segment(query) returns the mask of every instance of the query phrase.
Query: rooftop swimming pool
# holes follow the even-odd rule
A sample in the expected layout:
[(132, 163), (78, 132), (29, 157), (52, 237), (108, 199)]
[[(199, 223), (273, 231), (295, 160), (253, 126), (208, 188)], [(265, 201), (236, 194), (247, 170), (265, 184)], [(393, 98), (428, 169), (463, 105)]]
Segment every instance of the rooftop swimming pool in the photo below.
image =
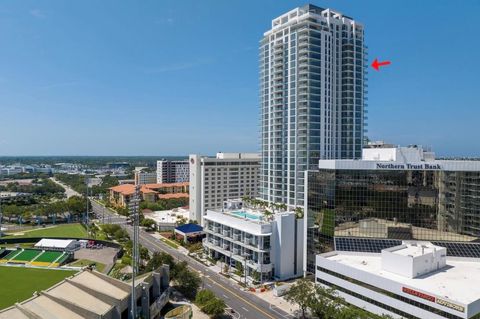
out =
[(244, 211), (236, 211), (231, 213), (234, 215), (242, 218), (246, 218), (254, 220), (260, 220), (260, 216), (255, 214), (251, 214)]

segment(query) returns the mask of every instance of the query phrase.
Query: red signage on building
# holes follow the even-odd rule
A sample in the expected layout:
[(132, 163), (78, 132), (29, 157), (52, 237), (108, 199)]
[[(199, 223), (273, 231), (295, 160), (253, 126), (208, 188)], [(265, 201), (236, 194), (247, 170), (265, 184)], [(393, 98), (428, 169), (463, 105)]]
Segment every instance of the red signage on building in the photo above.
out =
[(433, 296), (417, 291), (406, 287), (402, 287), (402, 291), (405, 293), (421, 298), (429, 301), (434, 302), (436, 301), (436, 298)]

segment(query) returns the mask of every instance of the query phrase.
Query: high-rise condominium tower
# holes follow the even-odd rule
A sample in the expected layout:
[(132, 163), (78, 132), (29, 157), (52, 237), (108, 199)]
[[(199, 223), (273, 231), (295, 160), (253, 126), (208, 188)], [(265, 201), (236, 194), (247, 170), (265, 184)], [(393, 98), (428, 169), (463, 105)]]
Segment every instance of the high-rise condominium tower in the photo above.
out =
[(265, 32), (260, 44), (260, 78), (262, 159), (260, 192), (262, 199), (273, 202), (281, 202), (291, 205), (304, 205), (304, 171), (310, 168), (317, 167), (319, 159), (350, 159), (361, 158), (365, 120), (364, 112), (365, 106), (366, 48), (364, 44), (364, 27), (351, 18), (329, 9), (325, 9), (312, 5), (306, 5), (295, 9), (273, 20), (271, 29)]

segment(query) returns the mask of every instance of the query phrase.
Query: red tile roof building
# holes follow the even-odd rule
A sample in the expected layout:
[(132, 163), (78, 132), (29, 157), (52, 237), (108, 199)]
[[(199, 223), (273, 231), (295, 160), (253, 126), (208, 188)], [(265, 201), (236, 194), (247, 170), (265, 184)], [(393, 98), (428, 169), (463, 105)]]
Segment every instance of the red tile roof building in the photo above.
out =
[[(188, 181), (183, 183), (174, 183), (152, 184), (148, 184), (142, 185), (140, 190), (142, 198), (142, 200), (149, 202), (156, 202), (157, 200), (161, 200), (183, 198), (189, 198), (189, 185)], [(131, 199), (135, 192), (135, 185), (131, 184), (124, 184), (109, 188), (110, 193), (109, 200), (112, 205), (118, 207), (127, 207)]]

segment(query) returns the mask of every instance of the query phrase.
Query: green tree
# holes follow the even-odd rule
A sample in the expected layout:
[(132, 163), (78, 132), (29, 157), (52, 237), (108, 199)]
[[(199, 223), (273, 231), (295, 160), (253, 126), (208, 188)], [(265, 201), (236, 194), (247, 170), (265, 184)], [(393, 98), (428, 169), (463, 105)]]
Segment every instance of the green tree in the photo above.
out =
[(211, 291), (207, 289), (203, 289), (198, 292), (195, 299), (195, 302), (200, 308), (216, 297), (214, 293)]
[(175, 265), (174, 258), (170, 255), (164, 252), (154, 252), (152, 256), (148, 262), (146, 266), (146, 271), (152, 271), (159, 268), (160, 267), (165, 264), (168, 265), (171, 271), (174, 269)]
[(181, 262), (176, 264), (174, 268), (174, 277), (177, 284), (177, 288), (182, 294), (188, 298), (194, 298), (201, 283), (201, 279), (198, 274), (188, 269), (187, 262)]
[(140, 254), (140, 258), (145, 261), (148, 261), (150, 258), (149, 252), (147, 248), (142, 246), (141, 245), (139, 250)]
[(254, 270), (252, 274), (252, 277), (255, 283), (256, 281), (256, 283), (260, 282), (261, 276), (259, 272)]
[(310, 297), (307, 306), (310, 311), (315, 317), (327, 319), (332, 319), (336, 318), (342, 307), (342, 304), (344, 304), (344, 300), (338, 296), (335, 290), (331, 288), (326, 288), (320, 285), (314, 285), (314, 288), (310, 295)]
[(141, 223), (141, 227), (142, 226), (147, 228), (147, 230), (151, 230), (155, 228), (156, 224), (153, 220), (148, 218), (144, 218)]
[(239, 276), (242, 276), (244, 272), (244, 268), (241, 262), (237, 261), (235, 263), (235, 270), (236, 268), (235, 274)]
[(267, 209), (264, 210), (264, 215), (267, 220), (271, 220), (271, 219), (273, 215), (272, 211), (271, 211)]
[(129, 237), (127, 232), (123, 229), (118, 229), (114, 234), (114, 238), (118, 241), (124, 241), (128, 240)]
[(314, 283), (307, 279), (303, 278), (296, 281), (290, 288), (285, 295), (285, 299), (289, 302), (293, 303), (298, 305), (300, 309), (302, 314), (302, 318), (306, 318), (306, 312), (311, 304), (312, 300), (312, 293), (314, 290)]
[(220, 299), (215, 297), (201, 308), (202, 311), (207, 314), (214, 318), (215, 318), (225, 313), (226, 305), (224, 301)]
[(295, 214), (297, 219), (302, 219), (304, 216), (304, 212), (302, 207), (296, 207), (295, 210)]
[(69, 198), (68, 198), (66, 202), (66, 209), (73, 214), (76, 215), (86, 212), (86, 199), (83, 197), (77, 196), (73, 196)]

